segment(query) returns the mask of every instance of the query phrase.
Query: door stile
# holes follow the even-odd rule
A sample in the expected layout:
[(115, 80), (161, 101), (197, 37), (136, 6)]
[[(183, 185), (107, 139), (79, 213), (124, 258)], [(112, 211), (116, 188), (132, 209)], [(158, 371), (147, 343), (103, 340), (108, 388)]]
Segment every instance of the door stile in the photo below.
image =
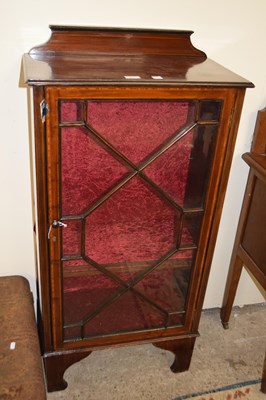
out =
[(47, 233), (47, 240), (49, 241), (50, 257), (51, 292), (51, 309), (52, 315), (53, 341), (55, 349), (61, 346), (62, 342), (62, 334), (63, 320), (62, 311), (63, 307), (62, 300), (62, 281), (61, 258), (61, 230), (63, 227), (57, 226), (53, 226), (53, 221), (60, 221), (60, 190), (61, 186), (60, 181), (60, 137), (59, 126), (58, 101), (56, 91), (52, 90), (47, 90), (47, 96), (46, 98), (49, 110), (46, 119), (46, 126), (47, 132), (46, 136), (47, 158), (47, 171), (48, 219), (49, 229)]

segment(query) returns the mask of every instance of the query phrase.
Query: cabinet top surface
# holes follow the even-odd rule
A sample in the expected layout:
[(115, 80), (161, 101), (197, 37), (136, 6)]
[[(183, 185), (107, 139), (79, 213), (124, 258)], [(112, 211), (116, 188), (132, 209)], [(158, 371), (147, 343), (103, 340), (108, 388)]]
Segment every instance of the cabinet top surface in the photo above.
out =
[(205, 53), (195, 48), (190, 41), (191, 31), (152, 30), (97, 28), (50, 26), (52, 33), (50, 39), (42, 45), (33, 48), (23, 56), (23, 69), (25, 82), (30, 85), (88, 85), (92, 84), (111, 85), (158, 85), (185, 86), (210, 86), (253, 87), (252, 83), (209, 59)]

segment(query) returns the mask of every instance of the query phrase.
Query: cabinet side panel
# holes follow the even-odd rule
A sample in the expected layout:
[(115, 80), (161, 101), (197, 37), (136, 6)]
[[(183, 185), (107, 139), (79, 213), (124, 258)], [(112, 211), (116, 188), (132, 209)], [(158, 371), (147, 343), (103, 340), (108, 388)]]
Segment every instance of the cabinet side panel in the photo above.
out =
[(41, 328), (42, 344), (42, 350), (45, 351), (51, 350), (52, 344), (51, 340), (50, 315), (50, 292), (49, 257), (47, 243), (47, 234), (48, 230), (47, 223), (47, 191), (46, 168), (46, 153), (45, 134), (46, 132), (45, 125), (42, 121), (40, 113), (40, 104), (44, 98), (44, 91), (42, 87), (34, 87), (33, 91), (34, 99), (34, 115), (35, 137), (36, 170), (36, 184), (37, 206), (37, 214), (38, 220), (37, 233), (39, 253), (40, 280), (41, 286), (41, 301), (42, 301), (40, 313), (39, 327)]
[(226, 141), (225, 142), (224, 156), (222, 162), (222, 169), (220, 179), (217, 179), (217, 195), (214, 202), (212, 216), (210, 219), (210, 237), (206, 251), (205, 265), (200, 284), (198, 298), (195, 315), (193, 322), (193, 329), (197, 329), (199, 322), (203, 305), (206, 290), (213, 256), (220, 220), (229, 176), (230, 170), (237, 134), (245, 93), (245, 89), (236, 89), (230, 98), (234, 100), (228, 99), (226, 107), (231, 108), (231, 115), (228, 124), (227, 133), (225, 128)]

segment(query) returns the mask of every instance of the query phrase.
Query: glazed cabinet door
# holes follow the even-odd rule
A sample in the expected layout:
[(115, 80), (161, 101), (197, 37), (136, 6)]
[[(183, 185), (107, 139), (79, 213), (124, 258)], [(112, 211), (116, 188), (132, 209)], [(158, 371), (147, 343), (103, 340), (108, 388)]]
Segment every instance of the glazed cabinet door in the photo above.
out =
[(113, 342), (126, 341), (128, 337), (142, 339), (145, 332), (149, 332), (150, 337), (180, 333), (191, 329), (193, 313), (197, 299), (200, 278), (203, 268), (224, 156), (228, 138), (230, 114), (233, 100), (227, 89), (212, 91), (187, 90), (130, 88), (86, 88), (48, 87), (46, 91), (46, 99), (49, 109), (46, 119), (46, 134), (49, 244), (50, 250), (50, 280), (53, 340), (56, 348), (97, 343), (104, 338)]

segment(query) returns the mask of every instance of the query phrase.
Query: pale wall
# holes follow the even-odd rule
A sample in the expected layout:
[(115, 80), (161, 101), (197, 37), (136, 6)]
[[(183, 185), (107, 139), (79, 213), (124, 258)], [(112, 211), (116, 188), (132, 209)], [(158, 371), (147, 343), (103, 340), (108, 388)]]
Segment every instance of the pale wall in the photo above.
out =
[[(1, 192), (0, 200), (1, 220), (0, 238), (1, 248), (0, 275), (21, 274), (28, 278), (34, 292), (35, 273), (33, 244), (28, 125), (26, 89), (19, 88), (20, 65), (21, 55), (35, 45), (46, 41), (49, 36), (48, 24), (57, 24), (184, 29), (194, 30), (193, 43), (208, 54), (213, 59), (252, 81), (257, 88), (248, 90), (243, 111), (226, 200), (205, 303), (205, 307), (215, 307), (221, 304), (224, 286), (247, 173), (247, 168), (241, 159), (241, 154), (249, 149), (257, 110), (266, 106), (266, 50), (265, 46), (266, 30), (265, 18), (266, 12), (266, 0), (245, 1), (241, 0), (225, 0), (218, 2), (211, 0), (188, 1), (170, 0), (96, 0), (77, 0), (73, 1), (61, 0), (48, 0), (44, 1), (30, 0), (1, 1), (0, 41), (1, 59), (1, 85), (0, 110), (1, 132), (0, 176)], [(236, 301), (237, 305), (263, 301), (263, 298), (258, 292), (250, 278), (245, 274), (242, 278)]]

